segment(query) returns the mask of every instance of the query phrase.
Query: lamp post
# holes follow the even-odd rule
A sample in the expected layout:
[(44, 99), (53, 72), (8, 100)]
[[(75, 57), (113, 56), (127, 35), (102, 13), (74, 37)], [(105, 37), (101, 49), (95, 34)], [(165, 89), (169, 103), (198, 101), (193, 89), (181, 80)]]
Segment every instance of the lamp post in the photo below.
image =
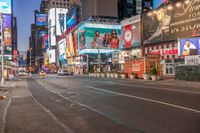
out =
[(1, 50), (1, 61), (2, 63), (1, 62), (2, 70), (1, 84), (1, 86), (3, 86), (5, 85), (4, 72), (4, 48), (3, 35), (3, 21), (2, 14), (0, 14), (0, 21), (1, 25), (0, 23), (1, 28), (0, 32), (0, 36)]
[(31, 68), (32, 64), (31, 55), (32, 48), (30, 48), (29, 52), (30, 50), (30, 65), (29, 69), (30, 73), (30, 76), (32, 76), (31, 70), (32, 72), (32, 66)]

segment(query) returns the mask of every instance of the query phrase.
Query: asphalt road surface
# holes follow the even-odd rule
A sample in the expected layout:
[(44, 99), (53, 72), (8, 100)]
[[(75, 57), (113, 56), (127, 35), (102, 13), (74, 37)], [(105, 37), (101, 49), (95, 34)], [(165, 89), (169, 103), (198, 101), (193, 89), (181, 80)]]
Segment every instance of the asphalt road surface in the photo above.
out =
[(157, 82), (138, 80), (129, 80), (83, 77), (48, 77), (50, 78), (30, 79), (25, 80), (19, 82), (15, 89), (13, 89), (4, 111), (6, 118), (1, 131), (4, 133), (83, 133), (200, 133), (200, 88), (199, 84), (184, 82), (161, 82)]

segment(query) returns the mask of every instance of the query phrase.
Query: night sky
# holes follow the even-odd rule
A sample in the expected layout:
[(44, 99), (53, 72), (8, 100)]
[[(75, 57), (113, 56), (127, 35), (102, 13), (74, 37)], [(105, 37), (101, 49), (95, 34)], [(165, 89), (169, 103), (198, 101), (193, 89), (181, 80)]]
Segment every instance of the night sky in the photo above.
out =
[(28, 49), (29, 45), (29, 37), (31, 34), (31, 24), (34, 23), (34, 10), (39, 10), (40, 6), (40, 4), (41, 0), (13, 0), (14, 2), (14, 9), (13, 7), (14, 16), (18, 17), (17, 18), (18, 34), (18, 47), (19, 51), (26, 51)]

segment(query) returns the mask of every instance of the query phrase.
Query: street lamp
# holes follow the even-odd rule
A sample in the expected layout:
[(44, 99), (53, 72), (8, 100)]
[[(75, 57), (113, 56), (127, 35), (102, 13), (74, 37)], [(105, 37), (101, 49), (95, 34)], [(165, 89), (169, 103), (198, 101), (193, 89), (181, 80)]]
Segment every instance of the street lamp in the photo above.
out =
[(3, 21), (2, 14), (0, 14), (0, 24), (1, 22), (0, 26), (1, 26), (0, 32), (0, 36), (1, 50), (1, 58), (2, 66), (1, 64), (2, 68), (2, 73), (1, 82), (1, 86), (4, 86), (5, 85), (4, 72), (4, 48), (3, 35)]
[(31, 54), (32, 48), (30, 48), (29, 52), (30, 50), (30, 65), (29, 69), (30, 73), (30, 76), (32, 76), (31, 70), (32, 70), (31, 64), (32, 66), (31, 61), (32, 61), (31, 58)]

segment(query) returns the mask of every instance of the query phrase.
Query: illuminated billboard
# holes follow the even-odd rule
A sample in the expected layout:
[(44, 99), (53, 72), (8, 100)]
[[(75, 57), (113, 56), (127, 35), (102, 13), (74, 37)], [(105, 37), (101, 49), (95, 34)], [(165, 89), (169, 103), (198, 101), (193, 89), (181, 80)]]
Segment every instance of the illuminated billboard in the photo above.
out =
[(185, 56), (196, 55), (200, 55), (200, 38), (181, 38), (183, 39), (178, 39), (179, 53), (179, 55), (184, 57)]
[(55, 63), (56, 63), (56, 53), (55, 49), (51, 49), (51, 51), (50, 49), (48, 53), (49, 57), (49, 62), (50, 64)]
[(59, 36), (60, 36), (65, 32), (66, 28), (66, 15), (68, 11), (68, 9), (60, 8), (56, 8), (55, 12), (56, 10), (56, 35)]
[(48, 24), (48, 15), (47, 14), (37, 13), (35, 15), (35, 24), (38, 26), (47, 26)]
[(132, 17), (128, 19), (122, 21), (121, 23), (122, 29), (122, 33), (121, 48), (126, 48), (126, 49), (135, 47), (140, 46), (141, 46), (141, 34), (140, 30), (141, 32), (140, 21), (140, 15), (139, 15)]
[(2, 14), (4, 15), (2, 15), (3, 17), (4, 25), (3, 29), (4, 39), (4, 45), (7, 46), (11, 46), (12, 42), (11, 33), (11, 15)]
[(56, 27), (55, 18), (56, 20), (55, 13), (55, 8), (51, 8), (48, 13), (48, 41), (50, 46), (56, 46), (56, 33), (55, 30), (56, 32), (55, 25)]
[(61, 39), (58, 44), (59, 52), (59, 61), (63, 64), (67, 64), (66, 55), (66, 43), (65, 39)]
[(0, 12), (3, 14), (11, 14), (12, 12), (12, 5), (10, 4), (12, 4), (11, 1), (12, 0), (0, 0)]
[(121, 26), (119, 25), (100, 24), (98, 24), (90, 23), (86, 23), (84, 24), (78, 28), (78, 40), (79, 50), (79, 54), (90, 53), (109, 53), (113, 51), (114, 50), (118, 50), (119, 48), (121, 32)]
[(200, 26), (199, 24), (200, 18), (197, 14), (200, 12), (200, 8), (196, 8), (200, 6), (200, 1), (198, 0), (191, 0), (187, 1), (179, 1), (178, 6), (177, 4), (175, 5), (169, 4), (163, 7), (153, 11), (146, 13), (143, 14), (143, 25), (143, 40), (145, 45), (148, 44), (153, 44), (166, 42), (171, 41), (176, 41), (178, 37), (179, 38), (187, 38), (200, 36)]
[(74, 55), (74, 47), (73, 42), (72, 33), (69, 33), (66, 37), (67, 51), (67, 57), (73, 57)]
[(73, 42), (74, 54), (77, 55), (78, 55), (78, 29), (77, 29), (72, 32)]

